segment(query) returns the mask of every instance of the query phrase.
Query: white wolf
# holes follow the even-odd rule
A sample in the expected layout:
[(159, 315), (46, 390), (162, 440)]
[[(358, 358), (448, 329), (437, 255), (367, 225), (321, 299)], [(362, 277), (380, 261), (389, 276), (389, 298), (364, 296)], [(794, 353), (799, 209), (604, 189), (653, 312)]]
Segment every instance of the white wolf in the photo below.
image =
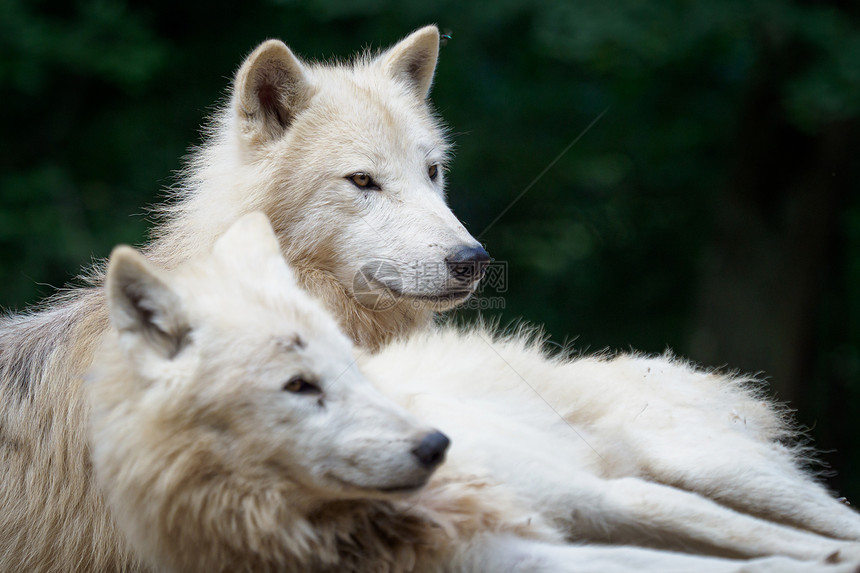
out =
[[(165, 224), (154, 232), (156, 239), (146, 254), (167, 268), (207, 245), (241, 214), (260, 209), (270, 217), (284, 252), (302, 284), (325, 302), (351, 337), (364, 347), (377, 348), (385, 341), (430, 322), (433, 312), (453, 307), (470, 296), (490, 257), (452, 213), (445, 202), (444, 183), (448, 144), (427, 100), (438, 54), (439, 34), (434, 26), (416, 32), (378, 57), (363, 55), (347, 65), (310, 65), (299, 61), (281, 41), (265, 41), (245, 61), (236, 75), (230, 105), (213, 120), (210, 140), (196, 156), (180, 188), (180, 201), (167, 208)], [(359, 299), (358, 294), (387, 296), (391, 305), (368, 305)]]
[[(266, 218), (261, 213), (244, 216), (217, 242), (213, 251), (166, 273), (126, 246), (117, 248), (111, 257), (106, 286), (112, 329), (96, 359), (87, 392), (92, 404), (92, 456), (96, 479), (133, 553), (156, 571), (193, 573), (289, 571), (554, 572), (715, 571), (850, 571), (853, 567), (806, 563), (778, 557), (743, 562), (638, 549), (561, 546), (562, 534), (533, 513), (513, 489), (470, 474), (471, 466), (454, 466), (431, 479), (450, 442), (442, 433), (423, 425), (372, 387), (357, 368), (350, 343), (324, 309), (298, 288)], [(529, 443), (521, 438), (535, 431), (527, 417), (507, 420), (507, 429), (515, 434), (499, 451), (516, 452)], [(522, 471), (517, 458), (506, 454), (504, 462), (512, 472)], [(550, 456), (556, 444), (551, 441), (534, 444)], [(796, 532), (785, 543), (809, 541)], [(479, 428), (474, 438), (486, 437), (487, 428)]]
[[(463, 334), (443, 329), (418, 335), (392, 346), (364, 366), (393, 394), (442, 427), (448, 412), (468, 412), (475, 424), (487, 424), (485, 449), (456, 425), (452, 460), (474, 453), (463, 465), (508, 485), (571, 539), (639, 543), (748, 556), (778, 553), (811, 559), (847, 546), (836, 539), (860, 540), (860, 519), (799, 469), (798, 452), (780, 444), (792, 431), (769, 402), (757, 399), (746, 381), (700, 372), (669, 358), (551, 360), (522, 340), (496, 340), (481, 331)], [(387, 341), (422, 329), (435, 311), (455, 305), (472, 290), (488, 257), (445, 205), (443, 191), (445, 141), (426, 100), (438, 52), (438, 31), (433, 26), (419, 30), (376, 58), (366, 55), (348, 64), (329, 65), (300, 62), (282, 42), (267, 41), (251, 54), (237, 73), (230, 104), (212, 125), (210, 141), (195, 158), (146, 255), (168, 270), (205, 251), (243, 214), (260, 209), (268, 215), (299, 282), (328, 307), (351, 338), (365, 348), (378, 349)], [(72, 292), (35, 313), (5, 318), (0, 326), (0, 450), (5, 474), (0, 486), (0, 570), (64, 570), (64, 564), (79, 563), (81, 570), (105, 570), (122, 559), (115, 530), (93, 490), (85, 437), (78, 422), (87, 415), (79, 383), (108, 324), (102, 290), (94, 288)], [(544, 400), (563, 416), (565, 424), (534, 435), (523, 428), (523, 440), (510, 445), (528, 472), (493, 465), (509, 457), (507, 420), (533, 419)], [(358, 300), (354, 278), (364, 276), (361, 286), (393, 296), (391, 308), (372, 310)], [(511, 399), (531, 384), (543, 396), (533, 405), (520, 396), (522, 414)], [(537, 438), (558, 445), (559, 458), (546, 455)], [(536, 428), (559, 420), (547, 408)], [(736, 524), (745, 534), (728, 535)]]

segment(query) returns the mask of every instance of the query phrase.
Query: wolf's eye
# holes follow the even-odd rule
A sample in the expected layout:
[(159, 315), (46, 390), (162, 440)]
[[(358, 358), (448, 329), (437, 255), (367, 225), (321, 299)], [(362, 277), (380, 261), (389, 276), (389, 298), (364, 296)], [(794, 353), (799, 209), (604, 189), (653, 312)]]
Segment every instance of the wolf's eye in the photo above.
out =
[(428, 175), (431, 180), (434, 181), (437, 179), (439, 172), (439, 164), (437, 163), (433, 163), (428, 169)]
[(320, 387), (313, 383), (309, 382), (301, 375), (295, 375), (283, 385), (283, 390), (291, 393), (302, 394), (310, 394), (317, 395), (322, 393)]
[(368, 190), (379, 190), (380, 186), (375, 182), (371, 176), (363, 172), (358, 172), (347, 177), (356, 187)]

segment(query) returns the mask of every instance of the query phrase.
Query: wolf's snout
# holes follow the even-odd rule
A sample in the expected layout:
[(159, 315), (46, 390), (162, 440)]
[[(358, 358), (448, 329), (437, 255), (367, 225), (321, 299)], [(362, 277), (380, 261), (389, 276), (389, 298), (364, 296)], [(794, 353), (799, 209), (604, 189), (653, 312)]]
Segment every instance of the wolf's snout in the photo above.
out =
[(423, 438), (417, 447), (412, 450), (412, 454), (416, 457), (421, 465), (428, 470), (433, 469), (439, 465), (444, 459), (446, 451), (450, 443), (449, 438), (439, 431), (434, 431)]
[(447, 257), (445, 262), (452, 277), (459, 282), (468, 283), (478, 280), (482, 277), (490, 260), (490, 256), (486, 250), (480, 246), (475, 247), (465, 247), (453, 253)]

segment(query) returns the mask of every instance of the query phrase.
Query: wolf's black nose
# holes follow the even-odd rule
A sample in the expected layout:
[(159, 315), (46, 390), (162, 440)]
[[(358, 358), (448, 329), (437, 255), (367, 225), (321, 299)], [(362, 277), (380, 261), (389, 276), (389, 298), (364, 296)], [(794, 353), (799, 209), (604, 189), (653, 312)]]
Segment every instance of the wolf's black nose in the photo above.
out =
[(482, 277), (490, 260), (490, 256), (484, 248), (478, 246), (476, 247), (465, 247), (453, 253), (446, 258), (446, 262), (449, 272), (454, 279), (461, 282), (470, 283)]
[(438, 431), (434, 431), (423, 438), (417, 447), (411, 451), (425, 469), (432, 469), (439, 465), (444, 459), (446, 451), (451, 441), (445, 435)]

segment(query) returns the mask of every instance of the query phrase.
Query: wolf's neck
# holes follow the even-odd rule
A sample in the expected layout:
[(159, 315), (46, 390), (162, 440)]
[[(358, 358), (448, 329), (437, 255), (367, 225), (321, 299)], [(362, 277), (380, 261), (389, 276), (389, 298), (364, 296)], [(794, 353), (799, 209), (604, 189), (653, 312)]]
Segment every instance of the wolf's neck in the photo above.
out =
[(211, 249), (215, 241), (242, 215), (258, 209), (258, 199), (269, 185), (262, 178), (248, 176), (253, 172), (240, 162), (236, 146), (224, 135), (194, 152), (179, 183), (172, 189), (170, 199), (155, 210), (161, 219), (151, 232), (151, 241), (145, 250), (146, 256), (164, 268), (174, 268), (186, 260)]
[[(433, 312), (425, 307), (417, 306), (408, 301), (402, 301), (385, 310), (375, 310), (364, 307), (342, 286), (332, 274), (308, 266), (311, 261), (295, 260), (287, 254), (288, 259), (296, 272), (300, 285), (323, 304), (335, 317), (344, 331), (358, 347), (375, 351), (391, 340), (397, 339), (426, 326), (432, 321)], [(146, 255), (157, 264), (166, 268), (173, 268), (199, 253), (207, 251), (236, 218), (252, 209), (238, 205), (234, 207), (235, 214), (232, 219), (224, 215), (210, 216), (205, 207), (198, 214), (195, 210), (196, 196), (175, 213), (154, 232), (155, 239), (146, 250)]]
[(422, 306), (417, 306), (408, 301), (400, 301), (385, 310), (374, 310), (361, 305), (332, 275), (313, 269), (303, 268), (299, 266), (296, 270), (300, 285), (320, 300), (325, 306), (338, 320), (342, 328), (359, 347), (375, 352), (388, 342), (405, 336), (430, 324), (434, 316), (432, 311)]

